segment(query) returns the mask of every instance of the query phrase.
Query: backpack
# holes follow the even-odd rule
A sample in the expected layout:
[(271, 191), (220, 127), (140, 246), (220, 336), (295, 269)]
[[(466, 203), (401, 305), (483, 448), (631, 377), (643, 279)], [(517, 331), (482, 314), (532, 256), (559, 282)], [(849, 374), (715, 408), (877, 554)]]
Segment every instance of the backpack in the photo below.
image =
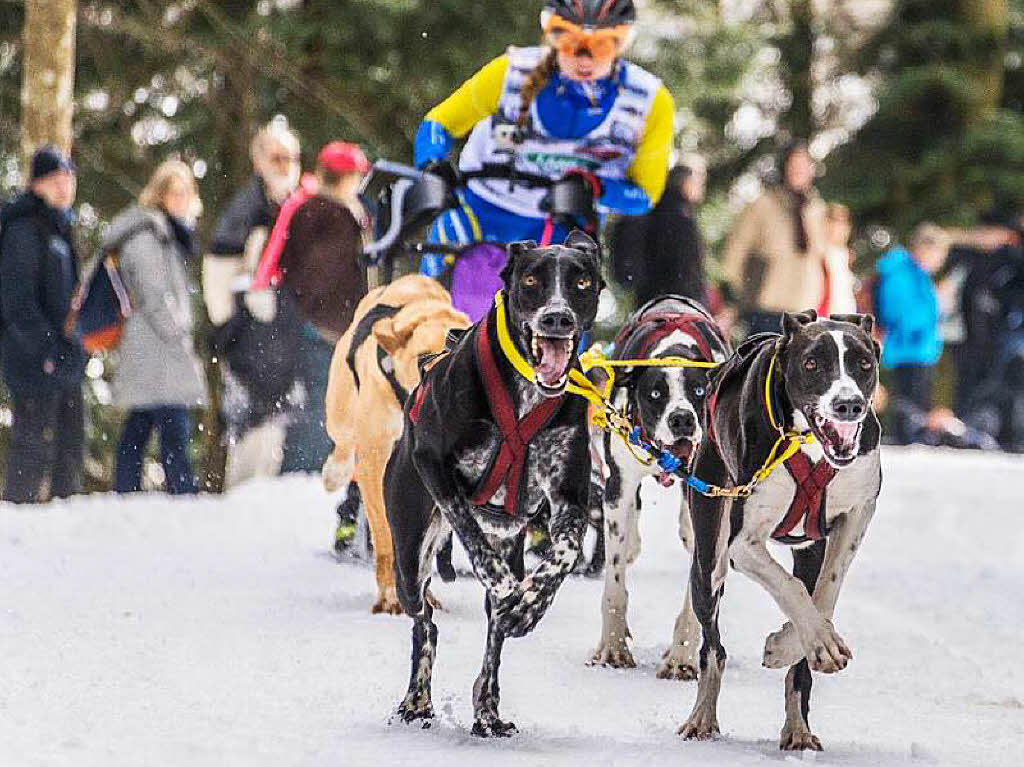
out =
[(89, 269), (80, 284), (72, 303), (65, 326), (65, 332), (70, 335), (77, 324), (81, 327), (83, 348), (90, 354), (113, 351), (119, 345), (123, 332), (125, 321), (132, 311), (131, 300), (118, 268), (118, 255), (115, 250), (103, 251)]

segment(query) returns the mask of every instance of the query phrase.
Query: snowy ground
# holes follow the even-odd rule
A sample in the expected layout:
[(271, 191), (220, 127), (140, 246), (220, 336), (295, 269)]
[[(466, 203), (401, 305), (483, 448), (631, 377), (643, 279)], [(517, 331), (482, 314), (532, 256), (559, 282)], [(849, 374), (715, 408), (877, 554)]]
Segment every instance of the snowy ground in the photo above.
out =
[[(448, 610), (438, 616), (440, 635), (434, 692), (438, 719), (429, 731), (387, 723), (408, 679), (409, 621), (370, 615), (372, 571), (356, 565), (338, 565), (327, 553), (333, 522), (331, 504), (312, 477), (250, 484), (224, 499), (175, 501), (155, 495), (124, 501), (99, 496), (32, 510), (0, 505), (0, 765), (589, 765), (763, 765), (800, 759), (778, 752), (783, 673), (760, 667), (763, 637), (779, 625), (779, 615), (763, 591), (733, 573), (721, 618), (730, 659), (720, 705), (721, 741), (688, 743), (674, 735), (694, 698), (694, 684), (659, 681), (653, 675), (681, 597), (688, 560), (676, 540), (673, 496), (649, 507), (643, 520), (644, 552), (630, 574), (632, 627), (639, 669), (621, 672), (584, 665), (598, 638), (600, 583), (570, 579), (534, 635), (507, 644), (502, 671), (503, 711), (523, 732), (512, 741), (480, 741), (469, 736), (471, 685), (479, 666), (484, 636), (480, 589), (472, 580), (436, 587)], [(832, 765), (1020, 765), (1024, 759), (1024, 666), (1019, 648), (1024, 631), (1024, 461), (971, 454), (890, 450), (881, 508), (843, 593), (836, 623), (856, 653), (852, 665), (837, 677), (816, 677), (811, 723), (827, 748), (815, 761)]]

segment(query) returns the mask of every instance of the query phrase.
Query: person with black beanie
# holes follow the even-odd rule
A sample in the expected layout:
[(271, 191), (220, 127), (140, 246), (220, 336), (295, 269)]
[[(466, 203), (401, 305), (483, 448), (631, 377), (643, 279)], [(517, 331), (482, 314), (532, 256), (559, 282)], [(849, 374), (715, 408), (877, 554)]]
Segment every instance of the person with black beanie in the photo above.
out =
[(71, 304), (79, 283), (79, 264), (73, 236), (74, 214), (72, 208), (76, 193), (76, 167), (69, 157), (53, 145), (37, 149), (31, 160), (29, 188), (4, 208), (0, 225), (0, 315), (3, 327), (0, 360), (13, 404), (13, 423), (2, 499), (18, 503), (43, 502), (53, 497), (65, 497), (82, 491), (84, 414), (82, 392), (85, 358), (78, 326), (66, 327)]

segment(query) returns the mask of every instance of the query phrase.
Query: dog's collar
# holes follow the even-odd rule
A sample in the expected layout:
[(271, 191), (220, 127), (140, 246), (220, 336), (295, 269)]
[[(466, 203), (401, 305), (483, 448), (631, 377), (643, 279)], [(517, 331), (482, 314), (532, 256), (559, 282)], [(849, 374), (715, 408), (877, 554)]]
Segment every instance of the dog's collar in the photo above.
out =
[(778, 349), (776, 347), (771, 356), (765, 381), (764, 399), (766, 414), (773, 430), (780, 433), (784, 432), (783, 428), (776, 417), (773, 403), (774, 399), (772, 387), (776, 363), (778, 358)]
[(520, 375), (532, 383), (536, 381), (533, 368), (515, 346), (508, 327), (504, 302), (503, 292), (499, 290), (495, 295), (496, 319), (496, 330), (499, 346), (506, 358)]
[(793, 430), (787, 432), (784, 423), (777, 413), (778, 397), (773, 389), (773, 383), (779, 350), (777, 343), (770, 359), (765, 380), (764, 397), (765, 409), (768, 420), (773, 430), (781, 435), (790, 436), (797, 436), (801, 438), (804, 444), (812, 444), (817, 440), (810, 429), (800, 432)]

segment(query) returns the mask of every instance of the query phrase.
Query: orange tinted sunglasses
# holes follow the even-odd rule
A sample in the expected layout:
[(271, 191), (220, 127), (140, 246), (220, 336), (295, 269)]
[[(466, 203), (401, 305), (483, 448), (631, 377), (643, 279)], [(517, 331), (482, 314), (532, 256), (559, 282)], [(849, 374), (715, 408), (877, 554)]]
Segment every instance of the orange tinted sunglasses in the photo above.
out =
[(549, 37), (553, 45), (562, 53), (568, 55), (577, 55), (580, 50), (586, 49), (596, 61), (611, 61), (617, 56), (628, 39), (631, 29), (630, 25), (623, 25), (589, 31), (552, 13), (545, 22), (544, 31)]

